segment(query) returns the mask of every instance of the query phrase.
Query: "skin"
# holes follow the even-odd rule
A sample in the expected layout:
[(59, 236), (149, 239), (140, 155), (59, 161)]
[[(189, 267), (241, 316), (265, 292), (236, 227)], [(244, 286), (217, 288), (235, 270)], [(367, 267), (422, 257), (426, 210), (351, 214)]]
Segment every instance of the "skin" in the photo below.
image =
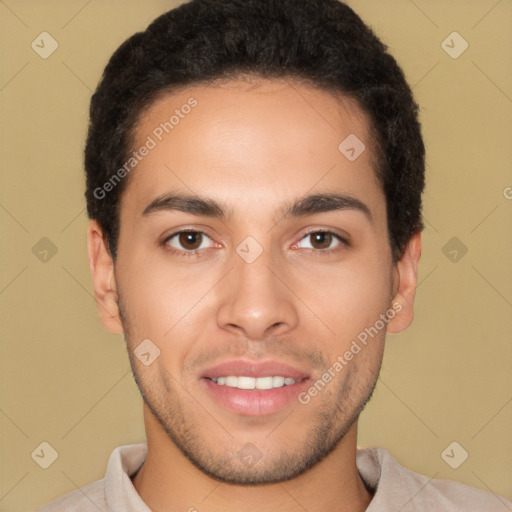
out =
[[(421, 234), (412, 236), (400, 261), (393, 264), (388, 236), (385, 196), (376, 178), (368, 120), (356, 103), (291, 80), (259, 80), (256, 84), (240, 79), (220, 84), (190, 87), (158, 99), (143, 115), (137, 127), (134, 148), (140, 147), (155, 128), (193, 95), (199, 104), (135, 167), (121, 200), (118, 254), (115, 265), (106, 246), (100, 226), (93, 219), (88, 225), (88, 256), (101, 323), (109, 332), (124, 333), (134, 374), (144, 399), (144, 416), (148, 448), (147, 459), (133, 480), (136, 490), (152, 510), (266, 511), (270, 502), (275, 511), (363, 511), (372, 499), (356, 468), (357, 417), (372, 391), (380, 369), (386, 332), (400, 332), (411, 324), (421, 248)], [(223, 408), (206, 393), (199, 373), (215, 364), (241, 357), (254, 361), (279, 360), (306, 371), (314, 383), (350, 346), (355, 337), (394, 305), (401, 309), (328, 385), (305, 405), (294, 400), (276, 413), (260, 416), (238, 414)], [(356, 198), (368, 207), (372, 219), (357, 209), (343, 209), (282, 218), (282, 206), (316, 193), (337, 193)], [(229, 213), (224, 219), (173, 210), (142, 213), (157, 196), (172, 192), (212, 198)], [(337, 148), (350, 133), (365, 143), (366, 150), (352, 163)], [(147, 367), (134, 356), (134, 349), (146, 338), (160, 349), (160, 356)], [(247, 236), (253, 237), (264, 250), (254, 262), (248, 264), (235, 250)], [(187, 256), (193, 245), (177, 236), (165, 243), (167, 237), (185, 228), (205, 233), (199, 251)], [(249, 443), (256, 446), (262, 458), (254, 465), (240, 459), (237, 452)], [(307, 236), (313, 230), (333, 230), (350, 241), (347, 246), (336, 238)]]

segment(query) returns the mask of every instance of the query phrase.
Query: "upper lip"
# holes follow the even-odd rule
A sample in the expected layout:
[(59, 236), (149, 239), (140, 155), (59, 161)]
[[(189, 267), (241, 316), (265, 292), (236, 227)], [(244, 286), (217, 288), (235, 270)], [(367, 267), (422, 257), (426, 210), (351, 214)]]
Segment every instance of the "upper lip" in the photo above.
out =
[(303, 371), (288, 364), (277, 361), (268, 361), (258, 362), (240, 359), (241, 360), (233, 360), (224, 362), (207, 369), (202, 373), (201, 377), (211, 379), (223, 376), (244, 376), (256, 378), (270, 376), (280, 376), (297, 380), (301, 380), (309, 377), (308, 373)]

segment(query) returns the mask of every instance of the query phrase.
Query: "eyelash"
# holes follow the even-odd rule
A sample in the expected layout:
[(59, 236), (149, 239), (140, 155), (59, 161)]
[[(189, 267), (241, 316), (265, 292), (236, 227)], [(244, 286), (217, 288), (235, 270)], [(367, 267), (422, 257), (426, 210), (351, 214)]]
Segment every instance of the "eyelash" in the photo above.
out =
[[(330, 234), (341, 243), (333, 249), (328, 249), (324, 250), (320, 249), (310, 249), (320, 256), (324, 256), (336, 253), (350, 246), (350, 243), (343, 237), (334, 231), (327, 229), (319, 229), (317, 230), (309, 231), (302, 236), (299, 241), (317, 233)], [(185, 257), (196, 257), (202, 249), (197, 249), (192, 251), (182, 250), (177, 250), (168, 246), (168, 242), (173, 238), (184, 233), (191, 233), (204, 235), (209, 238), (211, 238), (205, 232), (190, 229), (190, 230), (185, 229), (175, 232), (164, 239), (160, 244), (170, 253)]]

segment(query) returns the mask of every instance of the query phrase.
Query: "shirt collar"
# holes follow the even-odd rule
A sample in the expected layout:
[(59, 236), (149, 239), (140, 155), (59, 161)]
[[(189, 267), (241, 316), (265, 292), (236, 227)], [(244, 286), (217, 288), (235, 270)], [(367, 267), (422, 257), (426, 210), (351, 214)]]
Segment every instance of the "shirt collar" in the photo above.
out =
[[(134, 487), (131, 478), (139, 469), (145, 460), (147, 452), (147, 443), (119, 446), (113, 452), (109, 460), (105, 481), (105, 498), (110, 512), (151, 512), (148, 506), (144, 503)], [(382, 465), (386, 463), (386, 458), (392, 458), (386, 465), (393, 474), (386, 475), (387, 479), (396, 477), (392, 462), (395, 461), (389, 453), (381, 448), (370, 448), (368, 449), (358, 449), (356, 461), (359, 473), (367, 486), (374, 494), (372, 501), (367, 509), (367, 512), (383, 510), (379, 507), (387, 502), (383, 492), (377, 492), (382, 479)], [(386, 486), (380, 485), (381, 489)]]

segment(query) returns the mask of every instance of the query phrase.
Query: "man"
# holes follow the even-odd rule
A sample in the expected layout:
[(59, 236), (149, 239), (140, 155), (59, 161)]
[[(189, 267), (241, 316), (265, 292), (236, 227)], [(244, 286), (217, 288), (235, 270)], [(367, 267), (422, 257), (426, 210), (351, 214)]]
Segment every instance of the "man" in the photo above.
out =
[(146, 30), (131, 37), (113, 54), (91, 103), (91, 119), (85, 154), (88, 215), (88, 256), (101, 323), (108, 331), (124, 334), (133, 373), (143, 398), (147, 443), (116, 448), (112, 455), (105, 478), (59, 499), (41, 511), (310, 511), (460, 511), (507, 510), (506, 500), (462, 484), (431, 480), (402, 468), (384, 449), (356, 450), (358, 416), (370, 398), (379, 374), (386, 332), (401, 332), (411, 324), (421, 245), (421, 196), (424, 186), (424, 148), (414, 100), (401, 70), (382, 44), (351, 9), (336, 0), (194, 0), (159, 17)]

